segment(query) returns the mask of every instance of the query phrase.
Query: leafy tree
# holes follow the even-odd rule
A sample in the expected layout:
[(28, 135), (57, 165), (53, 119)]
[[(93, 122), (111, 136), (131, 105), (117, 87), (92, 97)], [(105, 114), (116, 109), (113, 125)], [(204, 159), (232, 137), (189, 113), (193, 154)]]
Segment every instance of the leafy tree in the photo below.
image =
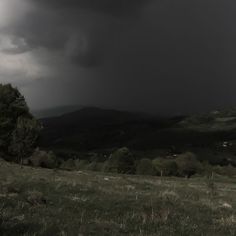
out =
[(152, 163), (155, 168), (158, 175), (165, 176), (176, 176), (178, 172), (178, 168), (176, 162), (173, 160), (167, 159), (158, 158), (154, 159)]
[(177, 165), (178, 167), (178, 171), (180, 176), (184, 176), (189, 178), (191, 176), (197, 173), (201, 168), (201, 163), (197, 160), (196, 155), (190, 152), (185, 152), (187, 153), (180, 154), (176, 160)]
[(111, 155), (108, 161), (105, 162), (104, 171), (117, 173), (128, 174), (133, 174), (135, 171), (135, 163), (133, 155), (128, 148), (124, 147), (117, 150), (113, 153)]
[(12, 137), (9, 149), (10, 153), (18, 157), (18, 162), (22, 162), (23, 158), (26, 157), (32, 153), (32, 149), (34, 146), (38, 138), (39, 130), (40, 132), (40, 127), (38, 126), (38, 122), (34, 119), (30, 119), (22, 117), (18, 117), (16, 127), (12, 134)]
[(136, 174), (141, 175), (155, 175), (156, 173), (156, 171), (153, 165), (151, 160), (149, 159), (141, 159), (138, 163), (136, 169)]
[(59, 163), (58, 159), (55, 154), (51, 151), (48, 152), (40, 150), (37, 148), (28, 160), (28, 164), (33, 166), (36, 167), (53, 168), (54, 168), (58, 167)]
[(41, 128), (40, 124), (38, 123), (30, 113), (27, 105), (24, 98), (17, 89), (12, 87), (10, 84), (4, 85), (0, 84), (0, 151), (0, 155), (4, 158), (8, 160), (20, 161), (31, 154), (37, 141), (39, 136), (39, 132)]

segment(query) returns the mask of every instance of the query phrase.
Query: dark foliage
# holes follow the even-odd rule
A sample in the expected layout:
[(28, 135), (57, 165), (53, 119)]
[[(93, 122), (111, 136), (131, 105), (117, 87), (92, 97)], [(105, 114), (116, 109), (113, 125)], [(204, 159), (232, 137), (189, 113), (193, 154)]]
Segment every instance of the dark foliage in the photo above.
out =
[(104, 170), (105, 171), (117, 173), (128, 174), (134, 174), (135, 172), (135, 160), (133, 155), (128, 148), (124, 147), (117, 150), (114, 153), (113, 152), (109, 158), (109, 160), (105, 163)]
[(136, 169), (136, 174), (141, 175), (156, 175), (156, 171), (157, 172), (150, 159), (141, 159), (138, 163)]
[(152, 161), (154, 167), (155, 167), (157, 175), (162, 176), (176, 176), (178, 173), (178, 167), (175, 160), (164, 159), (162, 158), (158, 158)]
[(202, 167), (200, 162), (199, 162), (194, 154), (190, 152), (187, 152), (180, 155), (179, 156), (176, 160), (176, 161), (178, 168), (178, 172), (180, 176), (184, 177), (189, 177), (199, 172), (200, 172)]
[(53, 152), (51, 151), (48, 152), (39, 150), (40, 149), (36, 149), (32, 155), (28, 160), (28, 164), (33, 166), (36, 167), (53, 168), (57, 168), (59, 164), (59, 160)]
[(17, 89), (12, 87), (10, 84), (6, 85), (0, 85), (0, 149), (0, 153), (2, 157), (8, 160), (16, 161), (20, 161), (31, 154), (34, 148), (39, 136), (39, 132), (41, 128), (40, 124), (38, 123), (30, 113), (24, 98)]

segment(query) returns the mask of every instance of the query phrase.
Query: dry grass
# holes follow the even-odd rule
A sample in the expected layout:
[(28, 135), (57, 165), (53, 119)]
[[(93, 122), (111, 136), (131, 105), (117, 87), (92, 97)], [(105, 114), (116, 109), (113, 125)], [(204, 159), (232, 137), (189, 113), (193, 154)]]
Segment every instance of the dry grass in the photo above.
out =
[[(138, 176), (110, 175), (93, 172), (71, 172), (55, 170), (39, 169), (28, 167), (24, 167), (0, 161), (0, 235), (36, 235), (59, 235), (64, 236), (111, 235), (151, 235), (170, 236), (175, 235), (188, 236), (211, 235), (215, 236), (236, 235), (236, 213), (235, 209), (236, 203), (236, 194), (235, 179), (216, 177), (214, 183), (209, 183), (203, 178), (184, 179), (178, 178), (165, 178)], [(217, 194), (212, 194), (213, 189)]]

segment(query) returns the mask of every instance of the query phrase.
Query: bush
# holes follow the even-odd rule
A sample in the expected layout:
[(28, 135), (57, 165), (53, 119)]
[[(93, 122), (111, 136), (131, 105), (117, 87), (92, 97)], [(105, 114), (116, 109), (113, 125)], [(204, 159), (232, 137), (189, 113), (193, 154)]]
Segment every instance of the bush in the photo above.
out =
[(198, 172), (200, 172), (202, 168), (201, 164), (196, 158), (195, 154), (194, 154), (190, 152), (185, 152), (187, 153), (180, 154), (176, 160), (176, 161), (178, 168), (178, 174), (181, 176), (188, 177), (188, 178), (197, 173)]
[(69, 159), (63, 162), (62, 163), (60, 166), (61, 169), (68, 170), (76, 170), (76, 165), (74, 160), (73, 159)]
[(57, 168), (58, 166), (58, 162), (57, 158), (53, 152), (51, 151), (48, 152), (39, 150), (40, 149), (36, 149), (32, 156), (28, 159), (28, 164), (33, 166), (35, 167), (52, 168)]
[(109, 160), (104, 163), (104, 167), (103, 168), (105, 172), (109, 172), (127, 174), (134, 174), (135, 172), (135, 163), (134, 158), (132, 154), (128, 148), (124, 147), (115, 151), (109, 158)]
[(76, 170), (86, 170), (88, 165), (89, 165), (89, 161), (87, 160), (80, 160), (78, 159), (74, 161), (76, 168)]
[(158, 158), (157, 158), (152, 161), (154, 162), (152, 162), (157, 174), (163, 176), (176, 176), (178, 172), (178, 168), (176, 162), (173, 160)]
[(90, 163), (86, 166), (87, 171), (88, 170), (93, 171), (102, 171), (103, 169), (103, 163), (95, 161), (94, 161)]
[(156, 171), (153, 165), (151, 160), (149, 159), (141, 159), (138, 163), (136, 169), (136, 174), (141, 175), (155, 175), (156, 173)]

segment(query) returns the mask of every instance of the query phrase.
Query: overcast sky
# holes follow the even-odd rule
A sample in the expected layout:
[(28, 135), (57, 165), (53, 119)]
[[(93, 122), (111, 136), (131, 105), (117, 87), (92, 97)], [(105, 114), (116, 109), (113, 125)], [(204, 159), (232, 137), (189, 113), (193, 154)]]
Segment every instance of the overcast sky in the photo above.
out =
[(5, 83), (9, 82), (18, 87), (24, 94), (30, 107), (34, 109), (71, 104), (106, 106), (120, 109), (137, 110), (159, 113), (184, 113), (211, 110), (223, 107), (236, 106), (236, 2), (231, 0), (111, 0), (0, 0), (0, 82)]

